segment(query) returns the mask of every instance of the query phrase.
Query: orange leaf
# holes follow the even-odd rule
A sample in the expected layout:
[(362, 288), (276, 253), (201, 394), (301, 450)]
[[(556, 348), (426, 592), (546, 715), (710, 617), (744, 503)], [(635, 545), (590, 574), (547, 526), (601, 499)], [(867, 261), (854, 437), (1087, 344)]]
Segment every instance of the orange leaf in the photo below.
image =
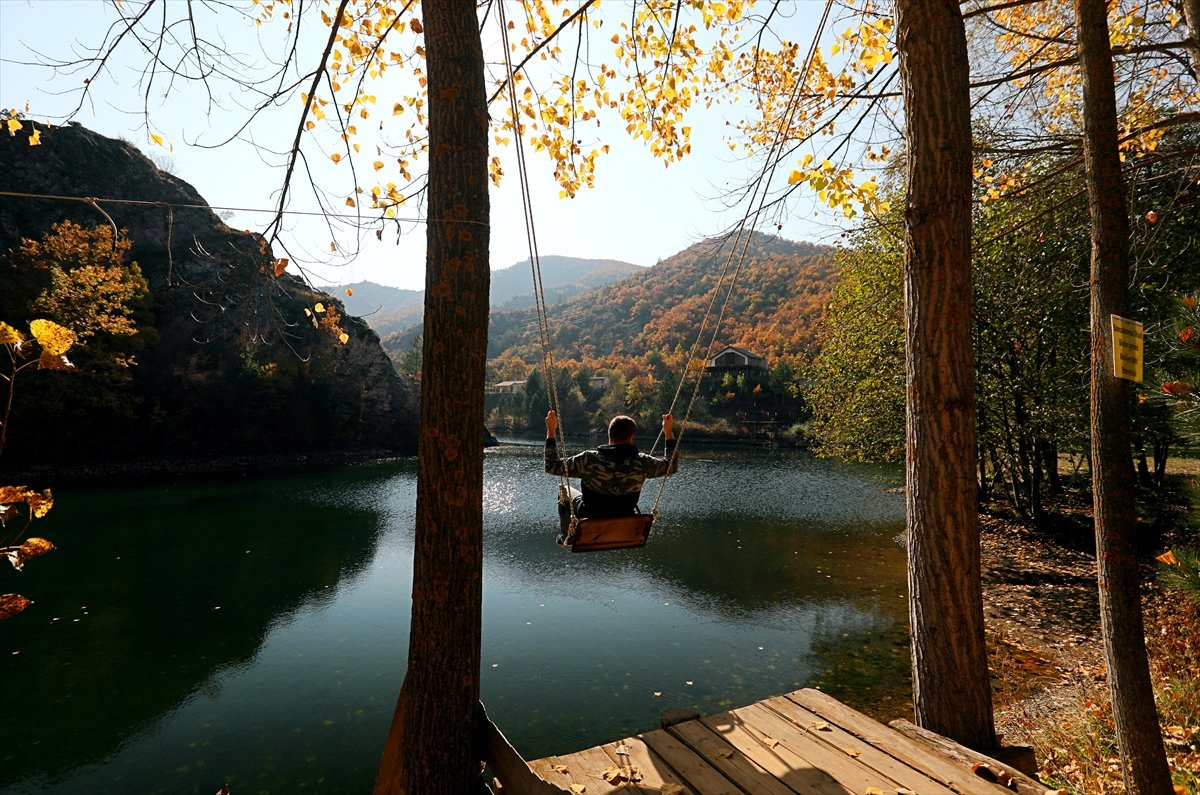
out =
[(345, 293), (345, 295), (350, 296), (354, 295), (353, 294), (353, 289), (351, 288), (346, 288)]
[(24, 611), (32, 602), (28, 599), (18, 594), (4, 594), (0, 596), (0, 620), (8, 619)]
[(1182, 299), (1182, 304), (1188, 309), (1195, 309), (1199, 302), (1196, 296), (1187, 296)]
[(356, 207), (356, 203), (352, 197), (348, 197), (345, 201), (346, 205), (352, 208)]
[(1178, 562), (1174, 555), (1172, 550), (1168, 550), (1168, 551), (1156, 557), (1157, 560), (1167, 565), (1177, 565)]
[(423, 32), (423, 28), (420, 20), (414, 17), (410, 22), (410, 29), (415, 33), (419, 34)]
[(1162, 384), (1162, 390), (1166, 393), (1173, 396), (1184, 396), (1191, 392), (1194, 385), (1187, 381), (1177, 381), (1167, 382)]
[(26, 540), (19, 549), (20, 556), (26, 560), (37, 558), (45, 554), (54, 549), (54, 545), (49, 541), (43, 538), (33, 537)]

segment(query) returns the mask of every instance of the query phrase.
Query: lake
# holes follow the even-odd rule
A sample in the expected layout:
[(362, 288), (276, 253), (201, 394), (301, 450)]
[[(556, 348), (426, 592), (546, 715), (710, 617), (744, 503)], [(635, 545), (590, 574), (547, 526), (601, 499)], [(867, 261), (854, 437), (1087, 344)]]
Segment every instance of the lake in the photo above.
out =
[[(36, 600), (25, 614), (0, 624), (4, 706), (0, 714), (0, 793), (212, 793), (228, 782), (232, 793), (361, 792), (370, 790), (406, 664), (416, 486), (415, 459), (302, 473), (202, 479), (125, 488), (57, 488), (56, 506), (33, 530), (58, 547), (0, 585)], [(904, 550), (893, 540), (904, 528), (904, 497), (885, 490), (900, 483), (900, 469), (820, 461), (795, 451), (684, 448), (680, 473), (668, 481), (654, 533), (645, 549), (574, 555), (555, 546), (557, 479), (543, 473), (541, 445), (510, 441), (486, 453), (482, 696), (491, 716), (527, 759), (572, 751), (656, 727), (660, 710), (677, 706), (711, 713), (810, 685), (878, 716), (908, 715), (909, 670)], [(652, 505), (657, 485), (643, 495), (643, 509)]]

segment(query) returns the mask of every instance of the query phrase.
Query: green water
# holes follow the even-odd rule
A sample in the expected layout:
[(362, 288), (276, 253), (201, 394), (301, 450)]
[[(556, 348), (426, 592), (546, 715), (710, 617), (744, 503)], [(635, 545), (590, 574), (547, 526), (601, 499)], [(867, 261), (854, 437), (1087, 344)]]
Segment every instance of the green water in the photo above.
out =
[[(233, 794), (369, 791), (406, 665), (416, 464), (409, 461), (315, 473), (199, 481), (123, 489), (57, 489), (55, 508), (36, 528), (59, 547), (18, 574), (6, 571), (0, 591), (20, 591), (36, 602), (23, 616), (0, 624), (0, 669), (5, 687), (0, 719), (0, 793), (204, 793), (229, 783)], [(513, 444), (488, 451), (485, 467), (485, 571), (482, 691), (490, 714), (527, 758), (568, 752), (656, 726), (660, 710), (681, 706), (710, 713), (804, 686), (818, 686), (867, 712), (902, 714), (908, 675), (903, 551), (893, 540), (903, 527), (903, 498), (884, 491), (898, 479), (896, 470), (849, 466), (766, 450), (687, 451), (680, 474), (669, 483), (650, 545), (644, 549), (573, 556), (553, 545), (555, 480), (541, 472), (541, 446)]]

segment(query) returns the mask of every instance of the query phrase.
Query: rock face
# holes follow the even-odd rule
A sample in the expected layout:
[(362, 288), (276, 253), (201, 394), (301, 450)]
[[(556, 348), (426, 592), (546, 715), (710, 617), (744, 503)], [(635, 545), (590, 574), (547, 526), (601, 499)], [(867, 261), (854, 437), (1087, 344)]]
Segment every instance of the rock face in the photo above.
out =
[(87, 442), (81, 445), (78, 426), (69, 450), (42, 429), (37, 436), (22, 427), (56, 420), (40, 415), (32, 382), (22, 385), (12, 421), (5, 466), (83, 458), (128, 458), (362, 451), (407, 452), (415, 451), (418, 401), (415, 384), (397, 375), (373, 331), (360, 319), (344, 315), (343, 304), (289, 274), (274, 276), (274, 255), (260, 235), (227, 228), (190, 184), (162, 171), (131, 145), (73, 125), (56, 128), (40, 126), (40, 146), (28, 145), (33, 124), (27, 121), (15, 136), (0, 135), (1, 189), (27, 196), (0, 196), (0, 253), (16, 248), (22, 238), (37, 238), (55, 223), (65, 219), (89, 227), (112, 224), (126, 232), (133, 245), (129, 258), (138, 263), (150, 286), (152, 320), (141, 325), (144, 342), (124, 407), (90, 416), (81, 409), (66, 412), (74, 422), (86, 422)]

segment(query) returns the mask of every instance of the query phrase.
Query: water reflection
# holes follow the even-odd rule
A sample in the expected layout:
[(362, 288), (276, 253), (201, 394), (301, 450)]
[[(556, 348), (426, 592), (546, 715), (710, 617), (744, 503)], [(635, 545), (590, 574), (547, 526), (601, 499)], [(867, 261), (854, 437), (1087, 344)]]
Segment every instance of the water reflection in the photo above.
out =
[[(0, 724), (8, 741), (0, 753), (0, 792), (212, 792), (227, 782), (236, 793), (368, 790), (403, 673), (407, 642), (416, 464), (406, 461), (312, 474), (101, 492), (63, 493), (42, 531), (60, 546), (21, 576), (20, 589), (38, 600), (31, 614), (0, 626), (0, 665), (11, 690)], [(542, 472), (540, 446), (508, 444), (486, 455), (483, 691), (490, 713), (529, 757), (568, 751), (655, 726), (660, 709), (682, 705), (712, 712), (813, 683), (858, 705), (903, 692), (906, 676), (903, 552), (890, 540), (902, 524), (903, 500), (883, 492), (894, 472), (813, 462), (801, 455), (754, 451), (693, 452), (667, 487), (654, 535), (646, 549), (576, 556), (554, 546), (556, 481)]]

